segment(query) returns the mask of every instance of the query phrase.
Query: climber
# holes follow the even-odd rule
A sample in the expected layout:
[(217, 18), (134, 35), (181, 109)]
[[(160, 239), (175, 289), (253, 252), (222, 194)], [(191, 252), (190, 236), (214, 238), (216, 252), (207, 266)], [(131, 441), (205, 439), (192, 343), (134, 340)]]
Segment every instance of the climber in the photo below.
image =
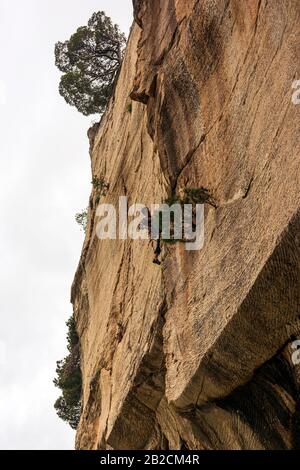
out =
[(160, 253), (161, 255), (161, 243), (159, 238), (157, 241), (157, 244), (154, 252), (154, 256), (153, 263), (159, 265), (161, 265), (161, 261), (159, 259)]
[[(151, 212), (145, 207), (144, 210), (141, 211), (144, 216), (139, 225), (140, 230), (141, 229), (145, 229), (148, 231), (149, 239), (152, 240), (151, 228), (152, 222)], [(161, 242), (159, 237), (156, 241), (156, 247), (154, 251), (154, 256), (153, 263), (159, 265), (161, 265), (161, 260), (160, 262), (159, 257), (161, 253)], [(159, 235), (160, 238), (161, 234), (161, 229)]]

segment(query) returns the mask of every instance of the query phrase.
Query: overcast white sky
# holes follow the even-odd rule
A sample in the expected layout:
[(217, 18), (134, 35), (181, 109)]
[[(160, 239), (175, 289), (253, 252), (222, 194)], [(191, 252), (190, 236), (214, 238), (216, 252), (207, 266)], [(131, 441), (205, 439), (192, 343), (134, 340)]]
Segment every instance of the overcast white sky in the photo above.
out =
[(0, 199), (1, 207), (0, 240), (0, 308), (1, 315), (0, 344), (0, 449), (71, 449), (74, 445), (74, 431), (56, 416), (53, 404), (59, 393), (52, 383), (56, 362), (66, 354), (66, 333), (65, 322), (71, 314), (70, 288), (78, 261), (84, 236), (74, 219), (75, 213), (86, 207), (91, 187), (90, 165), (86, 133), (91, 121), (66, 104), (58, 92), (59, 71), (55, 68), (53, 52), (55, 41), (68, 39), (78, 26), (84, 25), (94, 11), (105, 10), (127, 35), (133, 18), (131, 0), (0, 0)]

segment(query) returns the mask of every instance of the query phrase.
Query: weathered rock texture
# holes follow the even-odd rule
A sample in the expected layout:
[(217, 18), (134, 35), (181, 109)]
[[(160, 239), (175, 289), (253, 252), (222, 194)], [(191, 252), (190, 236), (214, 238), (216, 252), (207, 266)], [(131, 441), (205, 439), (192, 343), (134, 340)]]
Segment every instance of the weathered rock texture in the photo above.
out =
[[(181, 243), (164, 247), (162, 268), (152, 264), (152, 243), (147, 241), (99, 241), (96, 235), (96, 191), (91, 194), (89, 225), (79, 266), (72, 289), (72, 300), (81, 342), (83, 382), (83, 409), (75, 446), (82, 449), (292, 449), (300, 446), (300, 366), (294, 366), (291, 359), (291, 342), (300, 335), (300, 216), (299, 210), (300, 154), (299, 131), (300, 106), (292, 104), (292, 82), (300, 76), (300, 4), (298, 0), (134, 0), (135, 21), (113, 98), (99, 128), (90, 132), (93, 175), (104, 175), (111, 187), (102, 201), (118, 205), (118, 196), (127, 195), (130, 202), (159, 203), (166, 196), (185, 187), (205, 187), (213, 196), (217, 206), (205, 205), (205, 245), (201, 251), (187, 252)], [(132, 112), (128, 106), (132, 99)]]

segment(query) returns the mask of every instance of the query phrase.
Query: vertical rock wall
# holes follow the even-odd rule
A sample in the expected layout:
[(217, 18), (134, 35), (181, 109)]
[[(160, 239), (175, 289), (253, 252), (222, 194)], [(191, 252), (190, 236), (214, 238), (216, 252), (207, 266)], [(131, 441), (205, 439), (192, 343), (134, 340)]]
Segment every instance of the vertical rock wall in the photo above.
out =
[(107, 195), (100, 200), (117, 206), (119, 196), (126, 195), (130, 203), (139, 202), (149, 205), (187, 187), (204, 187), (210, 192), (216, 204), (205, 204), (205, 245), (201, 251), (186, 251), (183, 244), (164, 245), (162, 267), (152, 264), (153, 247), (150, 241), (114, 240), (99, 241), (96, 235), (98, 195), (94, 189), (90, 199), (89, 224), (81, 258), (72, 289), (72, 300), (81, 343), (83, 382), (83, 410), (75, 445), (81, 449), (299, 449), (300, 370), (291, 362), (292, 342), (300, 335), (300, 229), (299, 202), (300, 162), (299, 125), (300, 107), (291, 102), (293, 80), (300, 79), (300, 3), (296, 0), (163, 0), (134, 0), (135, 20), (114, 95), (99, 128), (90, 132), (92, 175), (104, 175), (110, 186)]

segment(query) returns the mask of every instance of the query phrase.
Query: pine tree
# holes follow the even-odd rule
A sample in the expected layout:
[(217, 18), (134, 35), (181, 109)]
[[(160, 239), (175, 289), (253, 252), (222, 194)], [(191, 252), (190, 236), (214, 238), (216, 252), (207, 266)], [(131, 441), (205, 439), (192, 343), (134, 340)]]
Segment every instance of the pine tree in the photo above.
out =
[(122, 60), (124, 46), (126, 42), (125, 34), (121, 33), (119, 27), (113, 24), (110, 18), (102, 11), (93, 14), (89, 21), (87, 26), (79, 27), (76, 32), (66, 42), (58, 42), (55, 46), (55, 61), (56, 65), (63, 74), (60, 81), (59, 89), (60, 93), (64, 98), (68, 104), (76, 107), (78, 111), (85, 115), (95, 114), (103, 112), (111, 95), (114, 81)]

